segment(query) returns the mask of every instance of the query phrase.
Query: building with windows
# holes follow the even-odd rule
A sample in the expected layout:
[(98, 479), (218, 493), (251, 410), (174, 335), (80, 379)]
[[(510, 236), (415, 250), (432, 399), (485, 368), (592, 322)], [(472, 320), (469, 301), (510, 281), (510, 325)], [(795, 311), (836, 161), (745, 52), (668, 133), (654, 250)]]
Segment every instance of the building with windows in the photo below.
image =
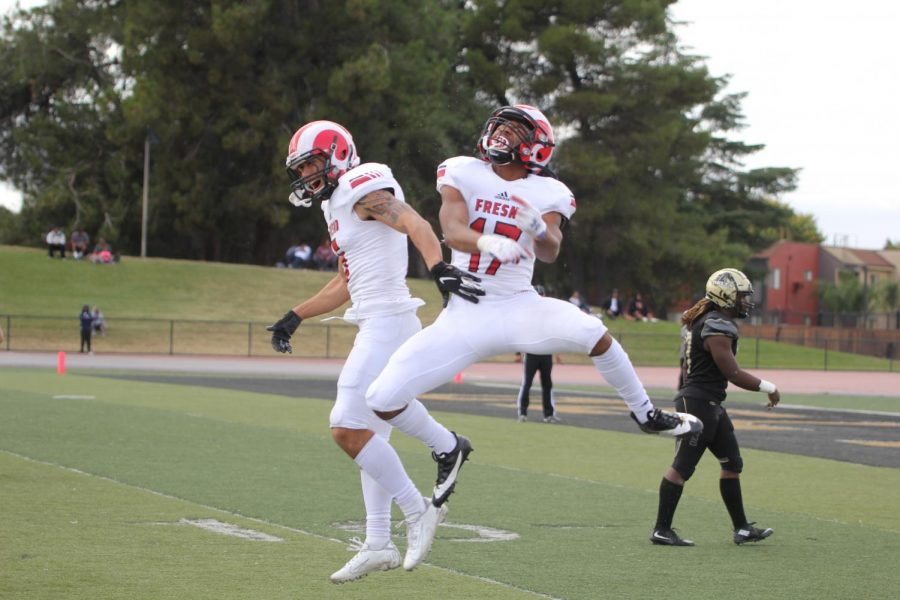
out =
[(765, 250), (753, 256), (748, 265), (748, 271), (758, 295), (756, 302), (761, 311), (770, 314), (770, 318), (784, 323), (812, 325), (817, 324), (819, 309), (817, 282), (820, 278), (822, 247), (816, 244), (795, 242), (782, 240)]
[(868, 328), (892, 328), (891, 319), (896, 320), (895, 307), (889, 307), (869, 315), (866, 311), (845, 315), (834, 315), (829, 308), (821, 305), (820, 289), (824, 281), (839, 285), (842, 273), (850, 273), (859, 280), (863, 306), (871, 306), (870, 297), (882, 289), (885, 282), (900, 281), (900, 250), (886, 250), (878, 251), (795, 242), (782, 240), (752, 257), (746, 268), (756, 288), (760, 319), (766, 322), (796, 325), (836, 325), (854, 327), (862, 325)]

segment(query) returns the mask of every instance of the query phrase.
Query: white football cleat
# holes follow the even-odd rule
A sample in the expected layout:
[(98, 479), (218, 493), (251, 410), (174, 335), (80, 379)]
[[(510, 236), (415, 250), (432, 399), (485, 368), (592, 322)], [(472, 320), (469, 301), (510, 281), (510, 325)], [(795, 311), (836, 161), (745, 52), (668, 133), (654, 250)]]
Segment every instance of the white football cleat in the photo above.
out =
[(635, 415), (631, 412), (631, 417), (637, 422), (643, 432), (653, 434), (661, 434), (679, 438), (694, 434), (702, 433), (703, 423), (697, 416), (688, 413), (674, 412), (667, 412), (655, 407), (648, 415), (646, 423), (640, 423)]
[(425, 511), (403, 521), (407, 528), (407, 548), (403, 563), (404, 570), (411, 571), (421, 563), (430, 550), (439, 524), (445, 520), (449, 508), (445, 505), (438, 507), (433, 505), (430, 498), (425, 498)]
[(358, 538), (354, 537), (350, 541), (349, 549), (358, 551), (342, 568), (331, 575), (330, 579), (335, 585), (360, 579), (373, 572), (390, 570), (399, 567), (401, 563), (400, 553), (394, 543), (389, 541), (385, 547), (379, 550), (372, 550)]

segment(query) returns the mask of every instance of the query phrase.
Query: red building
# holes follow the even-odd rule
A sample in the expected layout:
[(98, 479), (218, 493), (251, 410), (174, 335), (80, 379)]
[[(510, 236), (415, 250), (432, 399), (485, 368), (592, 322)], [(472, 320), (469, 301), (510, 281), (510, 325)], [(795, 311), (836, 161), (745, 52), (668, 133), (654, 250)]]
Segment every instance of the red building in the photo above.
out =
[(819, 307), (816, 283), (819, 278), (821, 247), (816, 244), (795, 242), (783, 240), (752, 257), (749, 264), (758, 297), (757, 304), (767, 312), (779, 315), (779, 322), (788, 324), (815, 325)]

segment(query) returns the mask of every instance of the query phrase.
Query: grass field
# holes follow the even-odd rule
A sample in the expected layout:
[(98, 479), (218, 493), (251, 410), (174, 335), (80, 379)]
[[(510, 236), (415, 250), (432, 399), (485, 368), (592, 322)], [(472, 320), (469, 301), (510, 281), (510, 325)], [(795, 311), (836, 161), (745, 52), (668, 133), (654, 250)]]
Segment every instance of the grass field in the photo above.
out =
[[(83, 304), (99, 305), (109, 325), (108, 336), (95, 338), (96, 352), (200, 354), (273, 356), (265, 326), (277, 320), (289, 308), (316, 292), (334, 273), (191, 261), (126, 257), (117, 265), (93, 265), (85, 261), (48, 259), (45, 251), (0, 245), (0, 324), (7, 328), (6, 315), (12, 315), (8, 345), (15, 351), (77, 351), (79, 346), (77, 314)], [(740, 360), (745, 367), (824, 369), (847, 370), (897, 370), (897, 363), (873, 357), (836, 352), (762, 340), (743, 339)], [(621, 321), (607, 323), (637, 365), (677, 366), (678, 324), (668, 322), (644, 323)], [(301, 342), (294, 345), (300, 356), (342, 357), (349, 351), (356, 329), (350, 326), (323, 324), (317, 318), (303, 325)], [(435, 319), (442, 303), (432, 281), (410, 278), (408, 282), (413, 295), (427, 302), (417, 313), (425, 326)], [(588, 363), (586, 356), (566, 354), (567, 363)], [(498, 356), (498, 360), (509, 361), (513, 355)], [(322, 318), (344, 313), (342, 309)]]
[[(694, 548), (653, 547), (646, 539), (655, 516), (656, 488), (671, 455), (671, 442), (655, 437), (561, 426), (550, 427), (453, 413), (436, 414), (443, 423), (472, 437), (476, 449), (452, 500), (448, 523), (440, 528), (428, 564), (411, 573), (395, 570), (339, 587), (328, 583), (328, 575), (352, 555), (343, 548), (362, 516), (357, 471), (330, 440), (326, 424), (331, 402), (223, 390), (107, 379), (93, 374), (57, 375), (38, 370), (3, 369), (0, 382), (0, 598), (117, 598), (384, 599), (407, 598), (674, 598), (697, 599), (895, 598), (900, 579), (896, 566), (900, 541), (900, 470), (745, 449), (744, 495), (749, 517), (777, 531), (764, 543), (739, 547), (731, 543), (729, 521), (718, 497), (716, 461), (706, 458), (685, 493), (675, 525), (699, 544)], [(393, 440), (417, 485), (429, 489), (434, 465), (418, 442), (396, 433)], [(266, 534), (281, 541), (256, 541), (207, 531), (191, 524), (206, 519)], [(516, 539), (475, 542), (492, 532)]]

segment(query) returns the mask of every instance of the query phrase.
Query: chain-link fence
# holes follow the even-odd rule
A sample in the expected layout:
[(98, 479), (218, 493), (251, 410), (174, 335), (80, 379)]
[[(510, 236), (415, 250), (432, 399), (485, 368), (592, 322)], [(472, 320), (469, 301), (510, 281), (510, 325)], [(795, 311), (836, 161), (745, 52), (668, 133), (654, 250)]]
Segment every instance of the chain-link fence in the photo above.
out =
[(811, 312), (778, 310), (762, 311), (756, 310), (752, 315), (750, 321), (756, 324), (787, 324), (841, 328), (860, 328), (868, 330), (900, 330), (900, 311), (884, 312), (837, 312), (825, 311)]
[[(95, 333), (92, 337), (92, 351), (99, 353), (115, 353), (278, 357), (270, 346), (271, 334), (264, 329), (271, 323), (244, 321), (215, 321), (131, 318), (105, 318), (105, 333)], [(745, 333), (740, 342), (739, 362), (745, 368), (790, 368), (803, 369), (893, 371), (898, 369), (891, 341), (855, 337), (852, 342), (786, 334), (774, 339), (769, 334), (755, 335)], [(81, 348), (78, 318), (0, 315), (6, 334), (3, 348), (11, 351), (78, 352)], [(357, 328), (347, 324), (316, 323), (305, 321), (292, 340), (293, 357), (322, 358), (345, 358), (351, 350)], [(674, 333), (624, 332), (613, 328), (612, 333), (624, 347), (636, 366), (677, 366), (680, 338)], [(562, 354), (562, 363), (589, 364), (589, 357), (577, 354)], [(495, 361), (512, 361), (515, 355), (508, 354), (494, 357)]]
[[(93, 332), (91, 350), (100, 353), (138, 353), (180, 355), (269, 356), (275, 355), (270, 343), (271, 334), (264, 329), (271, 323), (224, 321), (177, 320), (133, 318), (105, 318), (105, 332)], [(62, 317), (42, 317), (10, 315), (3, 318), (6, 334), (5, 349), (13, 351), (57, 351), (80, 352), (80, 327), (77, 319)], [(346, 325), (304, 323), (302, 333), (293, 340), (293, 355), (302, 357), (335, 358), (346, 357), (351, 348), (357, 328)]]

